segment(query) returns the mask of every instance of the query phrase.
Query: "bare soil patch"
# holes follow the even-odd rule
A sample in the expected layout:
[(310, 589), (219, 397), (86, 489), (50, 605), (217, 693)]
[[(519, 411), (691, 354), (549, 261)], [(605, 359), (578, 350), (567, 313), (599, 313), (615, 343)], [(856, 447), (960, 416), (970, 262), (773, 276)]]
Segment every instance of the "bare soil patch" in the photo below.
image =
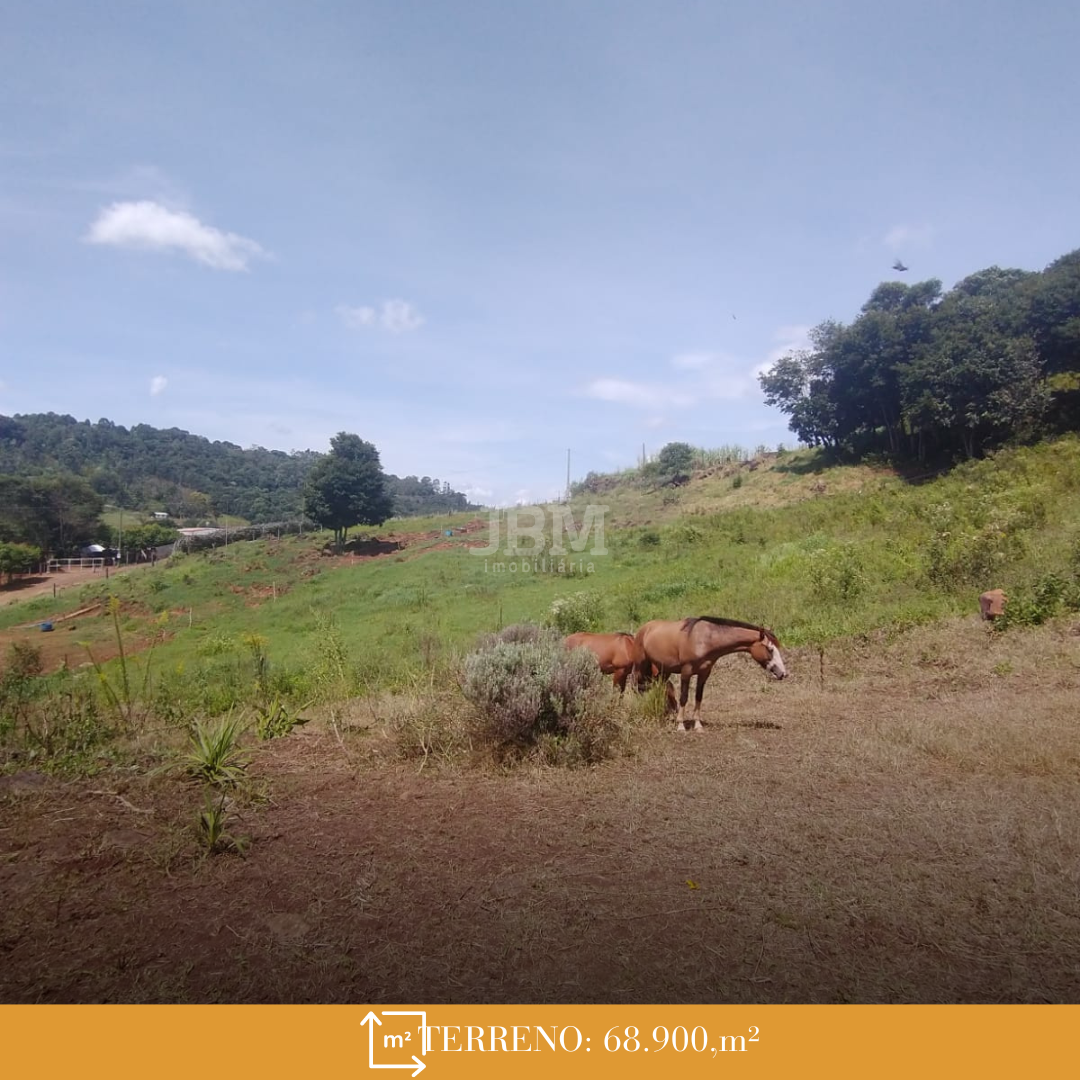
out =
[(393, 762), (388, 733), (377, 721), (338, 738), (314, 724), (257, 750), (251, 784), (237, 799), (231, 831), (251, 838), (247, 854), (199, 857), (192, 826), (203, 799), (198, 788), (175, 776), (112, 771), (72, 783), (26, 771), (0, 780), (0, 1001), (571, 1002), (1080, 1002), (1080, 748), (1075, 740), (1078, 642), (1065, 628), (997, 642), (971, 621), (887, 646), (864, 641), (827, 655), (822, 681), (815, 656), (790, 655), (791, 680), (767, 686), (755, 666), (730, 657), (706, 690), (707, 733), (677, 735), (665, 727), (642, 735), (637, 755), (589, 771), (442, 769)]
[[(0, 606), (13, 603), (31, 600), (70, 588), (92, 583), (96, 584), (105, 581), (105, 569), (72, 568), (54, 573), (39, 575), (28, 575), (18, 578), (13, 582), (0, 586)], [(133, 573), (148, 568), (149, 564), (140, 564), (119, 568), (109, 568), (109, 575)]]

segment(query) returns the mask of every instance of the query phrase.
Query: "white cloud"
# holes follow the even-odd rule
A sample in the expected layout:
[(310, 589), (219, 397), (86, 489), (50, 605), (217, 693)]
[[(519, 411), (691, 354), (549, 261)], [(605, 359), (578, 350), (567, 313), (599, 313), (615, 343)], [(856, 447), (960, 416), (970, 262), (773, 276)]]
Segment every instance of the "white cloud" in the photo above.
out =
[(168, 382), (167, 378), (159, 375), (152, 378), (150, 384), (150, 392), (151, 396), (159, 396), (165, 389)]
[(172, 210), (156, 202), (155, 201), (116, 202), (101, 211), (85, 238), (86, 242), (141, 250), (178, 251), (207, 266), (227, 271), (245, 271), (251, 258), (266, 255), (265, 251), (253, 240), (206, 225), (186, 211)]
[(675, 355), (670, 359), (671, 366), (684, 370), (699, 370), (711, 366), (717, 358), (717, 354), (706, 352), (690, 352)]
[(890, 229), (882, 239), (882, 243), (888, 248), (895, 251), (906, 248), (924, 248), (930, 244), (934, 235), (934, 227), (928, 224), (917, 225), (897, 224)]
[(586, 396), (615, 403), (644, 408), (654, 409), (658, 404), (679, 405), (685, 406), (691, 403), (692, 398), (676, 389), (665, 385), (610, 378), (599, 378), (590, 382), (584, 391)]
[(395, 334), (414, 331), (424, 324), (425, 319), (415, 307), (407, 301), (399, 299), (387, 299), (377, 306), (357, 306), (339, 305), (335, 310), (345, 325), (352, 329), (372, 328), (385, 330)]
[(686, 408), (704, 400), (735, 400), (743, 397), (754, 388), (757, 371), (761, 366), (751, 369), (739, 358), (721, 352), (695, 351), (673, 355), (669, 360), (670, 367), (674, 369), (665, 382), (641, 381), (605, 377), (592, 380), (583, 390), (585, 396), (650, 411), (651, 415), (646, 421), (646, 426), (656, 428), (666, 423), (666, 416), (656, 410)]

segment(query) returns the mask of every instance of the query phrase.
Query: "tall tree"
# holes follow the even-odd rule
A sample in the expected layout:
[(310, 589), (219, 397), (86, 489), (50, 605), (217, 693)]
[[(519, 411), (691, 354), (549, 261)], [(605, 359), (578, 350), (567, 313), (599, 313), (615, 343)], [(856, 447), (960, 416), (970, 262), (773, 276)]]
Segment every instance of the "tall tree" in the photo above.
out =
[(353, 434), (342, 432), (331, 439), (331, 452), (318, 461), (309, 474), (304, 490), (305, 509), (307, 514), (322, 527), (333, 529), (336, 543), (340, 545), (347, 537), (348, 529), (358, 525), (381, 525), (393, 512), (393, 505), (376, 447)]
[(835, 343), (843, 332), (841, 324), (829, 320), (814, 328), (809, 335), (813, 348), (809, 350), (798, 350), (787, 354), (759, 377), (767, 404), (777, 407), (790, 417), (789, 427), (803, 443), (813, 446), (822, 446), (835, 451), (841, 444), (842, 430), (834, 393), (836, 381), (834, 377)]
[(0, 505), (5, 509), (0, 524), (0, 541), (30, 543), (56, 555), (61, 555), (95, 538), (100, 526), (99, 518), (103, 508), (103, 501), (82, 478), (68, 474), (23, 478), (0, 475)]

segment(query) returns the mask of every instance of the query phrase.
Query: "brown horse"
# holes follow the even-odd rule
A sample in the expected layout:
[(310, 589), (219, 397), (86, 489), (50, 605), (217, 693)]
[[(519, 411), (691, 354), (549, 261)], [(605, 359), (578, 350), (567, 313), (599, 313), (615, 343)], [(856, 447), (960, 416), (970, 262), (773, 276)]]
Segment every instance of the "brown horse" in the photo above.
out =
[(747, 651), (773, 678), (782, 679), (787, 675), (776, 636), (766, 628), (734, 620), (711, 617), (694, 617), (676, 621), (656, 620), (647, 623), (638, 630), (635, 640), (640, 664), (657, 668), (664, 676), (677, 672), (681, 675), (681, 690), (676, 721), (676, 730), (685, 731), (685, 713), (691, 677), (697, 676), (694, 713), (694, 731), (703, 730), (699, 714), (705, 684), (717, 659), (732, 652)]
[[(652, 664), (644, 665), (642, 656), (639, 652), (634, 635), (625, 632), (611, 633), (596, 633), (580, 632), (567, 636), (563, 643), (568, 649), (585, 648), (594, 654), (603, 673), (612, 675), (614, 684), (622, 693), (631, 674), (635, 674), (636, 689), (643, 690), (660, 674), (659, 668)], [(677, 704), (673, 686), (666, 682), (666, 711), (676, 712)]]

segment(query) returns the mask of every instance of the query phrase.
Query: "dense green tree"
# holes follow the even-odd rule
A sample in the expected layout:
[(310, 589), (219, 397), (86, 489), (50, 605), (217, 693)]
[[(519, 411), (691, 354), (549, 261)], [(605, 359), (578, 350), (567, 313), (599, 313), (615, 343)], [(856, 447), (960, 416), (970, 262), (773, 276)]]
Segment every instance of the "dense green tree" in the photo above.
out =
[(6, 579), (9, 583), (16, 574), (23, 574), (31, 572), (38, 568), (42, 561), (42, 550), (34, 545), (17, 543), (0, 542), (0, 579)]
[(122, 543), (124, 552), (131, 552), (146, 548), (168, 545), (176, 542), (178, 534), (175, 528), (156, 522), (150, 522), (145, 524), (133, 525), (123, 529), (122, 534), (119, 529), (109, 529), (107, 533), (108, 544), (118, 548)]
[(668, 482), (684, 480), (688, 478), (692, 472), (695, 452), (692, 446), (684, 442), (673, 442), (667, 444), (662, 448), (657, 457), (657, 467), (660, 475)]
[(0, 505), (5, 509), (0, 518), (0, 540), (33, 544), (54, 555), (62, 555), (94, 539), (104, 501), (82, 478), (69, 474), (25, 477), (0, 476)]
[(917, 459), (972, 457), (1009, 441), (1036, 438), (1048, 431), (1080, 429), (1080, 250), (1058, 260), (1041, 273), (993, 266), (966, 277), (943, 295), (939, 280), (914, 283), (884, 282), (875, 289), (851, 325), (825, 321), (811, 333), (812, 348), (785, 355), (759, 378), (767, 403), (782, 409), (799, 439), (856, 458), (873, 451)]
[(393, 504), (380, 463), (378, 452), (374, 445), (350, 433), (342, 432), (331, 439), (331, 451), (316, 464), (309, 475), (304, 490), (305, 509), (308, 515), (322, 527), (333, 529), (336, 543), (341, 545), (347, 537), (348, 529), (357, 525), (381, 525), (393, 512)]
[(1031, 330), (1049, 374), (1064, 372), (1080, 372), (1080, 248), (1056, 260), (1039, 276), (1032, 289), (1031, 306)]
[(759, 378), (767, 404), (778, 408), (790, 417), (789, 427), (801, 441), (810, 446), (821, 446), (834, 451), (840, 449), (843, 430), (839, 415), (839, 408), (832, 392), (836, 382), (830, 346), (842, 332), (842, 327), (832, 322), (822, 324), (809, 333), (814, 349), (795, 351), (784, 356)]

